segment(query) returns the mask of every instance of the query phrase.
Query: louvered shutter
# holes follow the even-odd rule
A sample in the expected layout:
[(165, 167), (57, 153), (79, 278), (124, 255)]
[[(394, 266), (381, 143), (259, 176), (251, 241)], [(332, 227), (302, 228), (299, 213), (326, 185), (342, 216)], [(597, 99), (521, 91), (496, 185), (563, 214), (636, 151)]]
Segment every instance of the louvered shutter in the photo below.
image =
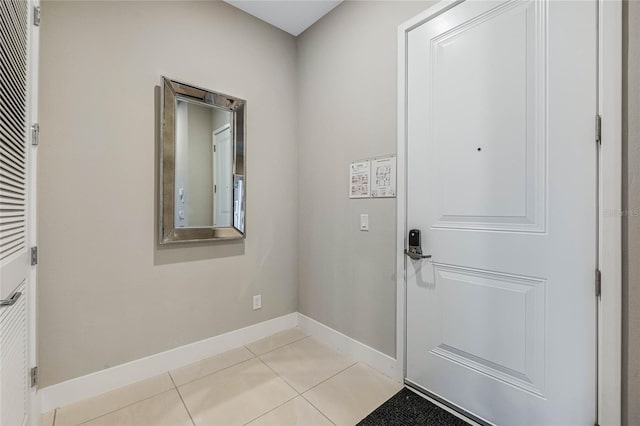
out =
[(0, 273), (0, 299), (4, 299), (17, 288), (26, 275), (27, 259), (26, 234), (26, 181), (27, 165), (26, 156), (27, 134), (26, 108), (27, 96), (27, 34), (28, 16), (27, 2), (20, 0), (0, 0)]

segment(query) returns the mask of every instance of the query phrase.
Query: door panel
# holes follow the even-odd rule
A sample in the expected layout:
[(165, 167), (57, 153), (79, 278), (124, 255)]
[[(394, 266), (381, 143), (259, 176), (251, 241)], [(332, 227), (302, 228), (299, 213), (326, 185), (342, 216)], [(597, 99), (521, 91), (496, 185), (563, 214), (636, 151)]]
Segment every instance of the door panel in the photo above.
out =
[[(433, 69), (431, 81), (425, 82), (433, 100), (427, 107), (433, 141), (434, 171), (442, 182), (436, 193), (437, 219), (433, 227), (545, 232), (546, 87), (544, 78), (529, 78), (532, 73), (543, 74), (546, 67), (546, 48), (543, 34), (539, 34), (544, 26), (542, 15), (543, 4), (531, 2), (511, 2), (499, 6), (442, 34), (436, 29), (415, 37), (430, 37), (430, 65)], [(482, 3), (475, 8), (487, 7), (488, 3)]]
[(422, 229), (423, 252), (432, 255), (432, 261), (407, 259), (407, 380), (486, 420), (502, 424), (593, 424), (595, 420), (596, 324), (593, 278), (596, 265), (596, 171), (597, 149), (592, 132), (596, 110), (596, 1), (503, 1), (499, 2), (465, 1), (409, 31), (407, 42), (407, 229)]
[[(458, 217), (465, 218), (474, 217), (486, 223), (489, 218), (526, 217), (527, 162), (531, 162), (532, 158), (527, 158), (527, 146), (534, 142), (527, 134), (527, 106), (534, 93), (527, 93), (526, 75), (527, 59), (526, 39), (532, 29), (527, 27), (527, 11), (530, 7), (512, 7), (507, 11), (489, 13), (476, 22), (470, 22), (433, 38), (431, 44), (433, 75), (430, 85), (433, 92), (432, 121), (433, 141), (438, 145), (439, 175), (442, 180), (440, 221)], [(486, 104), (492, 104), (493, 108), (486, 108)], [(484, 179), (474, 179), (481, 174)]]
[(545, 280), (442, 265), (437, 265), (435, 271), (437, 285), (435, 298), (440, 300), (440, 317), (446, 316), (447, 320), (443, 321), (440, 342), (432, 349), (432, 353), (523, 389), (542, 395), (544, 388), (544, 344), (545, 293), (546, 285)]

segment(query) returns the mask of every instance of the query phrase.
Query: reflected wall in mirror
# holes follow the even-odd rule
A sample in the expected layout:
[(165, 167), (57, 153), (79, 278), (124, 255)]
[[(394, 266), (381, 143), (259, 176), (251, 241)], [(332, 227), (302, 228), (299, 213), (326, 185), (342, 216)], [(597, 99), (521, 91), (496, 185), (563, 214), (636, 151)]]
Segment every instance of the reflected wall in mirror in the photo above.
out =
[(244, 238), (245, 234), (245, 125), (245, 101), (237, 98), (168, 79), (163, 77), (161, 145), (162, 149), (161, 170), (160, 243)]

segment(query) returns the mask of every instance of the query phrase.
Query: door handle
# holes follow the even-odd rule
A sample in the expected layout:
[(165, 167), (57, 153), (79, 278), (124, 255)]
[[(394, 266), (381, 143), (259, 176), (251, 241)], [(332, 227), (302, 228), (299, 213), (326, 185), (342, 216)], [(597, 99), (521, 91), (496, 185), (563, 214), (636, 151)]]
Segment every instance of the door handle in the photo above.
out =
[(14, 292), (9, 298), (0, 300), (0, 307), (9, 306), (10, 306), (16, 303), (21, 296), (23, 292)]
[(409, 250), (405, 249), (403, 253), (412, 259), (417, 260), (430, 258), (433, 256), (431, 255), (425, 255), (420, 252), (417, 250)]
[(408, 242), (409, 248), (404, 250), (405, 255), (409, 256), (411, 259), (416, 260), (431, 258), (431, 255), (423, 255), (421, 247), (421, 234), (419, 229), (412, 229), (409, 231)]

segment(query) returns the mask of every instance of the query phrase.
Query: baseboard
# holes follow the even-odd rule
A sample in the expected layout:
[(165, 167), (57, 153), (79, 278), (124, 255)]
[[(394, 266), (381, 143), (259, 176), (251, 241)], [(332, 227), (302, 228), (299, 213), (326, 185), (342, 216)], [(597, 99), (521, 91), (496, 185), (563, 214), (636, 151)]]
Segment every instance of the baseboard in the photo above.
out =
[(297, 325), (298, 313), (292, 313), (286, 315), (183, 346), (123, 364), (70, 380), (40, 389), (38, 395), (41, 413), (107, 392), (197, 361), (244, 345)]
[(395, 359), (352, 338), (298, 312), (298, 317), (297, 324), (300, 329), (322, 342), (338, 351), (343, 353), (349, 356), (355, 360), (366, 364), (386, 375), (400, 382), (405, 378), (400, 363)]

